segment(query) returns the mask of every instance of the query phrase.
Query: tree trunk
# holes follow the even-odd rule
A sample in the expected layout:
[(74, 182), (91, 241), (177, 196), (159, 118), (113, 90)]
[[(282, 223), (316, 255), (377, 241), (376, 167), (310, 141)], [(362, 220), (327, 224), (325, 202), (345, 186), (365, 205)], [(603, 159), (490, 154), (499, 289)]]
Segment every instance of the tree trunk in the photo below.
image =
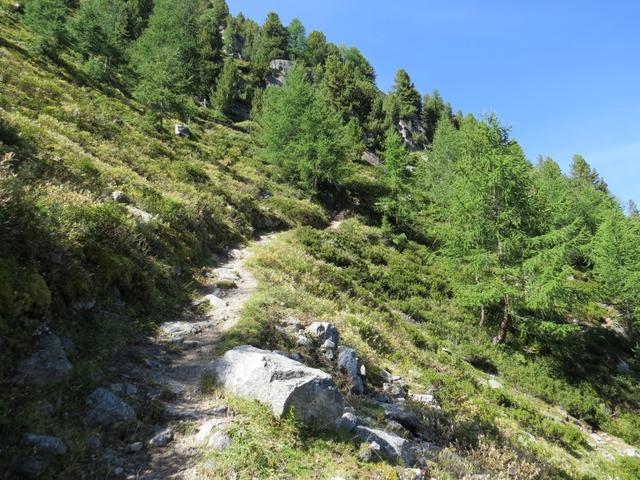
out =
[(510, 310), (510, 299), (508, 295), (504, 298), (504, 312), (502, 322), (501, 322), (498, 334), (493, 340), (493, 344), (495, 345), (504, 343), (511, 323)]
[(486, 306), (482, 305), (480, 307), (480, 326), (484, 326), (485, 325), (486, 317), (485, 307)]

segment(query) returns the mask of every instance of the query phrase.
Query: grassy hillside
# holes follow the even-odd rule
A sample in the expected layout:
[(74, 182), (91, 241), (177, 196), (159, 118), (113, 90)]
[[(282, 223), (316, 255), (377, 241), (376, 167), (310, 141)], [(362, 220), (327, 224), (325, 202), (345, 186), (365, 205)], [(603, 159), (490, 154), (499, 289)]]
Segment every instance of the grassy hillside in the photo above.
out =
[[(421, 233), (408, 236), (383, 221), (377, 204), (388, 193), (382, 168), (355, 162), (341, 183), (340, 195), (309, 195), (287, 180), (281, 168), (260, 158), (254, 122), (235, 123), (211, 109), (194, 108), (188, 126), (193, 136), (184, 139), (172, 131), (177, 119), (164, 119), (164, 129), (156, 129), (125, 85), (117, 89), (118, 81), (97, 83), (85, 75), (80, 58), (67, 51), (55, 62), (32, 52), (33, 38), (7, 0), (0, 0), (0, 381), (0, 469), (2, 476), (14, 457), (25, 452), (19, 440), (27, 429), (61, 436), (71, 451), (50, 478), (96, 478), (80, 415), (87, 392), (109, 380), (110, 364), (118, 359), (119, 349), (162, 321), (176, 318), (188, 305), (212, 256), (266, 231), (289, 230), (268, 246), (259, 247), (252, 264), (262, 288), (245, 309), (242, 322), (224, 338), (219, 351), (242, 344), (289, 351), (297, 346), (276, 327), (290, 315), (304, 322), (327, 321), (338, 325), (344, 343), (355, 347), (365, 364), (370, 387), (382, 387), (382, 369), (404, 378), (413, 392), (433, 392), (442, 409), (416, 407), (439, 447), (430, 454), (426, 469), (432, 478), (622, 479), (640, 479), (640, 459), (631, 453), (640, 447), (640, 390), (632, 340), (617, 328), (620, 312), (586, 294), (598, 286), (585, 265), (575, 268), (587, 301), (577, 303), (555, 330), (547, 323), (523, 322), (505, 345), (492, 345), (495, 323), (484, 327), (456, 298), (437, 241), (430, 237), (432, 218), (420, 215)], [(224, 400), (243, 416), (230, 433), (236, 441), (228, 451), (206, 451), (199, 470), (204, 478), (332, 478), (398, 478), (399, 472), (389, 464), (363, 462), (358, 458), (362, 445), (350, 437), (320, 435), (288, 420), (275, 420), (262, 406), (226, 396)], [(21, 388), (10, 383), (17, 362), (34, 351), (34, 334), (46, 327), (74, 341), (73, 376), (54, 387)], [(360, 413), (378, 424), (382, 413), (356, 397), (348, 398)], [(349, 209), (347, 220), (328, 229), (336, 207)], [(425, 158), (421, 151), (399, 168), (399, 178)], [(307, 354), (307, 363), (331, 370), (321, 359)], [(615, 369), (621, 357), (628, 361), (629, 372)], [(344, 388), (340, 373), (331, 371)]]

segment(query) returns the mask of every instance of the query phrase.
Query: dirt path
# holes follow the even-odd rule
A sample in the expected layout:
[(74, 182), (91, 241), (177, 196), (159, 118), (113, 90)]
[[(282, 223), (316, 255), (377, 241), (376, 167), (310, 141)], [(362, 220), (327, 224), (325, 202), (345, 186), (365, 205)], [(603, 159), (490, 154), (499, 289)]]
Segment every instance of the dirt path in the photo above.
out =
[(237, 323), (243, 307), (258, 287), (256, 279), (246, 267), (246, 263), (256, 245), (269, 243), (275, 235), (271, 234), (262, 237), (251, 245), (231, 251), (219, 264), (206, 273), (207, 281), (202, 297), (195, 303), (193, 310), (205, 313), (161, 324), (157, 335), (148, 344), (138, 347), (136, 354), (145, 358), (143, 367), (133, 367), (124, 377), (145, 391), (146, 396), (157, 405), (160, 401), (165, 409), (161, 420), (147, 426), (142, 447), (139, 452), (132, 452), (134, 444), (123, 445), (125, 464), (120, 476), (129, 479), (159, 480), (172, 479), (197, 479), (196, 465), (210, 432), (214, 432), (232, 420), (232, 414), (216, 399), (201, 393), (203, 376), (212, 358), (212, 353), (223, 334)]

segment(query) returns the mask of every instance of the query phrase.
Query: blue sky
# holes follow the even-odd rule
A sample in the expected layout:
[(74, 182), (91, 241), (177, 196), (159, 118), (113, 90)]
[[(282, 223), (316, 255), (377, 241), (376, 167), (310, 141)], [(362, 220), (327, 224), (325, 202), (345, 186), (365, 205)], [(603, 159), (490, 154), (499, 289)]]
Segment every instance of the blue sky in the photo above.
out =
[(633, 198), (640, 204), (640, 21), (640, 2), (629, 0), (598, 1), (588, 0), (541, 0), (528, 2), (488, 0), (421, 0), (388, 1), (378, 0), (227, 0), (233, 13), (241, 12), (261, 24), (269, 11), (277, 11), (286, 25), (295, 16), (302, 20), (308, 31), (321, 30), (335, 43), (358, 47), (372, 63), (378, 73), (378, 84), (384, 90), (389, 89), (397, 68), (406, 68), (422, 93), (438, 88), (454, 108), (479, 115), (494, 110), (504, 122), (511, 125), (513, 134), (533, 162), (541, 154), (551, 156), (567, 170), (573, 153), (580, 153), (603, 175), (614, 193), (623, 201)]

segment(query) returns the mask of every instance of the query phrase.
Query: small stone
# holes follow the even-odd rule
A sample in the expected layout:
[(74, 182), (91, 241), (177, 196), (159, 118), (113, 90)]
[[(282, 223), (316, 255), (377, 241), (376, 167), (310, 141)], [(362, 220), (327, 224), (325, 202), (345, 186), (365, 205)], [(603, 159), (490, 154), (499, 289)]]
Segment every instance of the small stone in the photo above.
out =
[(128, 212), (141, 224), (146, 224), (150, 222), (150, 221), (154, 219), (153, 215), (136, 207), (129, 205), (127, 207)]
[(326, 350), (323, 354), (324, 358), (329, 361), (333, 361), (335, 357), (335, 355), (334, 350)]
[(131, 384), (126, 384), (125, 388), (126, 394), (126, 395), (130, 396), (134, 396), (137, 395), (138, 391), (138, 389), (135, 385)]
[(336, 345), (334, 341), (330, 339), (328, 339), (323, 343), (322, 348), (326, 350), (332, 350), (336, 348)]
[(28, 476), (40, 476), (49, 468), (49, 461), (47, 458), (39, 456), (30, 456), (15, 461), (12, 466), (12, 470), (16, 473)]
[(102, 442), (97, 436), (93, 435), (86, 440), (86, 444), (89, 449), (94, 450), (99, 450), (102, 446)]
[(357, 426), (366, 424), (365, 422), (352, 412), (345, 412), (342, 416), (338, 421), (338, 428), (346, 432), (352, 432)]
[(174, 131), (175, 135), (180, 136), (186, 138), (190, 138), (192, 135), (192, 133), (188, 127), (182, 124), (175, 124), (174, 129)]
[(488, 381), (488, 386), (492, 389), (498, 389), (502, 388), (502, 384), (494, 378), (492, 376)]
[(87, 415), (87, 423), (91, 425), (100, 424), (110, 424), (122, 422), (128, 422), (136, 420), (136, 414), (132, 407), (118, 397), (112, 392), (103, 388), (97, 388), (87, 399), (87, 403), (91, 408)]
[(160, 448), (164, 447), (170, 443), (173, 439), (173, 431), (170, 429), (165, 429), (154, 436), (149, 442), (149, 446), (156, 448)]
[(324, 344), (326, 340), (331, 340), (337, 346), (339, 342), (339, 333), (337, 329), (333, 324), (326, 322), (314, 322), (308, 328), (307, 326), (306, 332), (320, 345)]
[(630, 371), (630, 367), (628, 363), (621, 359), (618, 363), (617, 362), (616, 369), (617, 373), (624, 374), (628, 374)]
[(226, 415), (228, 411), (228, 407), (226, 406), (219, 406), (212, 409), (211, 412), (213, 415), (222, 416)]
[(66, 446), (62, 441), (62, 440), (56, 437), (39, 435), (31, 433), (27, 433), (23, 436), (22, 443), (24, 444), (33, 447), (36, 452), (41, 454), (62, 455), (66, 454), (67, 450)]
[(640, 456), (638, 452), (635, 448), (628, 448), (623, 451), (623, 456), (630, 457), (636, 457)]
[(143, 448), (143, 443), (141, 442), (134, 442), (136, 443), (129, 444), (126, 449), (128, 453), (135, 453), (140, 452)]
[(115, 384), (111, 384), (110, 387), (111, 391), (117, 394), (122, 394), (124, 390), (124, 388), (123, 384), (117, 383)]
[(359, 455), (359, 459), (364, 462), (372, 462), (380, 460), (382, 457), (381, 452), (382, 448), (377, 442), (373, 441), (366, 444), (363, 450)]
[(124, 468), (122, 467), (117, 467), (113, 469), (113, 471), (114, 475), (118, 476), (122, 476), (124, 473)]
[(121, 203), (126, 204), (130, 203), (130, 199), (124, 192), (120, 191), (113, 191), (111, 195), (112, 200), (118, 203)]
[(310, 346), (312, 342), (309, 338), (302, 334), (299, 334), (296, 340), (296, 345), (302, 347), (306, 347)]
[(38, 341), (38, 346), (39, 350), (30, 357), (22, 361), (18, 364), (17, 371), (14, 381), (19, 384), (28, 385), (44, 385), (60, 381), (67, 377), (72, 372), (72, 365), (68, 360), (60, 338), (52, 333), (44, 333)]
[(233, 444), (233, 440), (227, 433), (216, 431), (208, 438), (207, 446), (216, 450), (225, 450), (229, 448)]

